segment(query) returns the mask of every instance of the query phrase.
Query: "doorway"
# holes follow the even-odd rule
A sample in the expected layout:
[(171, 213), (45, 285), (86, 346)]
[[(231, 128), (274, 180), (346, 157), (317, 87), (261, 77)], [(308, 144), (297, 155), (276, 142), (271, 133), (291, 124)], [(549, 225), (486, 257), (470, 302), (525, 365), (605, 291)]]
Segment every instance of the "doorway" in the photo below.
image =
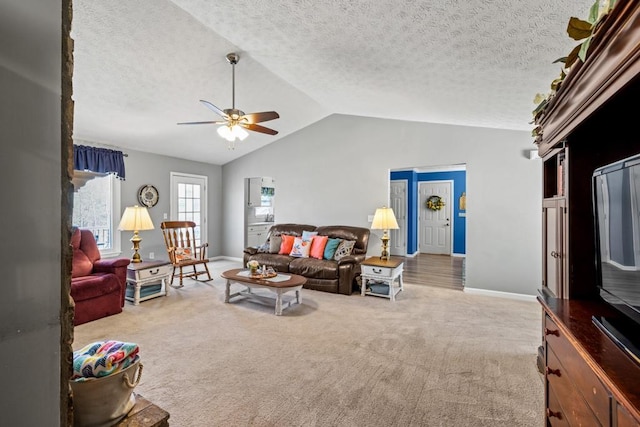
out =
[(391, 244), (390, 251), (390, 255), (405, 256), (407, 252), (406, 240), (407, 232), (407, 199), (406, 195), (407, 191), (407, 180), (398, 180), (396, 181), (391, 181), (390, 188), (390, 207), (392, 208), (398, 223), (399, 229), (390, 230)]
[[(389, 195), (390, 205), (396, 214), (400, 229), (392, 233), (391, 250), (392, 255), (413, 257), (421, 253), (444, 253), (451, 256), (464, 257), (466, 253), (466, 164), (453, 164), (451, 165), (412, 167), (390, 170), (389, 175)], [(445, 249), (425, 249), (424, 244), (428, 241), (425, 230), (421, 230), (421, 224), (427, 214), (422, 212), (429, 196), (437, 194), (439, 190), (433, 189), (433, 193), (420, 195), (420, 188), (421, 183), (445, 182), (449, 183), (448, 195), (444, 205), (446, 211), (440, 212), (441, 220), (449, 219), (448, 226), (446, 221), (442, 223), (442, 227), (448, 228), (448, 233), (444, 230), (440, 230), (441, 237), (447, 236), (449, 241), (445, 243)], [(403, 247), (398, 243), (404, 243)], [(424, 186), (423, 191), (427, 191)]]
[(196, 245), (201, 245), (203, 236), (206, 240), (207, 232), (207, 201), (206, 197), (207, 177), (205, 176), (182, 173), (170, 172), (170, 219), (176, 221), (192, 221), (196, 223), (194, 240)]
[[(426, 181), (419, 183), (419, 253), (451, 255), (452, 242), (451, 199), (453, 181)], [(429, 199), (439, 197), (444, 204), (437, 210), (432, 209), (427, 206)]]

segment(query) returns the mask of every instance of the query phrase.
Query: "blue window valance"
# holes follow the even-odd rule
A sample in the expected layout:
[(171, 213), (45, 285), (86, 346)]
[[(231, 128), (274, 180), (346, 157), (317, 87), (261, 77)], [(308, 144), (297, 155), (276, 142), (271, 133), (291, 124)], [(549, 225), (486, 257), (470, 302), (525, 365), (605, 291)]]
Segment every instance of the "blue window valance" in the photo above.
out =
[(100, 173), (109, 173), (113, 174), (118, 178), (124, 180), (125, 176), (124, 157), (123, 152), (104, 148), (80, 145), (74, 145), (74, 170), (89, 171)]

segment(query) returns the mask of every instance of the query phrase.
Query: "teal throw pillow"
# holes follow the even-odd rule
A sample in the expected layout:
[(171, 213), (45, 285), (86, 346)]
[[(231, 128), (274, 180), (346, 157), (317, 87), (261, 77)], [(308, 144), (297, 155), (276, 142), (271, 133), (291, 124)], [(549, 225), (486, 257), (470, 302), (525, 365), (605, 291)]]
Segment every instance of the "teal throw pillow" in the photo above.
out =
[(323, 258), (329, 260), (333, 259), (335, 252), (339, 245), (342, 240), (343, 239), (335, 238), (329, 238), (325, 247)]

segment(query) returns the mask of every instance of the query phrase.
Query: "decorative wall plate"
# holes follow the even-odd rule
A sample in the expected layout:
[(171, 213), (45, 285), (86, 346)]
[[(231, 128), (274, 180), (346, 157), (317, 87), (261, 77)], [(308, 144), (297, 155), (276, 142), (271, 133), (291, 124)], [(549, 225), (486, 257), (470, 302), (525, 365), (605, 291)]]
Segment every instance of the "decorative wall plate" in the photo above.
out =
[(153, 207), (158, 203), (159, 195), (157, 189), (152, 185), (144, 185), (139, 188), (138, 194), (138, 200), (140, 204), (149, 208)]

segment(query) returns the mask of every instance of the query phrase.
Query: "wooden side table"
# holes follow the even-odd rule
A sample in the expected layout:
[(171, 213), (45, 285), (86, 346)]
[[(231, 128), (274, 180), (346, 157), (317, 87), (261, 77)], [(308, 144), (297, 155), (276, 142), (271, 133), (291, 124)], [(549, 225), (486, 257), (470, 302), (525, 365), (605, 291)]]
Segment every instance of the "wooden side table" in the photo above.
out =
[[(166, 260), (152, 260), (148, 261), (143, 261), (139, 263), (130, 263), (127, 270), (127, 288), (125, 298), (137, 305), (141, 302), (156, 297), (168, 295), (168, 281), (172, 273), (172, 267), (170, 262)], [(153, 286), (157, 287), (157, 291), (153, 291), (148, 293), (144, 292), (142, 288)]]
[[(361, 262), (361, 277), (362, 281), (361, 292), (361, 296), (370, 295), (388, 298), (392, 301), (395, 301), (395, 297), (397, 293), (403, 290), (403, 282), (402, 278), (403, 268), (403, 258), (391, 257), (387, 260), (382, 260), (378, 257), (370, 257)], [(388, 294), (367, 290), (367, 284), (369, 281), (386, 283), (388, 286)]]

